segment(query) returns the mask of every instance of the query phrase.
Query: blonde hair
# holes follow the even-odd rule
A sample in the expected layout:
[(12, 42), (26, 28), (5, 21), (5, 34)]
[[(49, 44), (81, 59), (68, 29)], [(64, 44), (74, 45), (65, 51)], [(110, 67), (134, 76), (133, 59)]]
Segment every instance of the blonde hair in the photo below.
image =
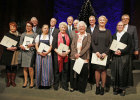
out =
[(65, 26), (66, 30), (67, 28), (68, 27), (66, 22), (63, 22), (59, 23), (59, 30), (62, 25)]
[(106, 17), (107, 16), (101, 15), (98, 19), (98, 23), (99, 22), (100, 18), (104, 18), (107, 24), (108, 20)]

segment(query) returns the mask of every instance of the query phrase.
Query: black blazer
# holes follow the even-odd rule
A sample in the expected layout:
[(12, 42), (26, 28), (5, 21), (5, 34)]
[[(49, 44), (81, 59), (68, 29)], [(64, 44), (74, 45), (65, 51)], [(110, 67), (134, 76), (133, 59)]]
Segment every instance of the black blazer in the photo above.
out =
[[(60, 31), (58, 30), (60, 29), (55, 28), (54, 29), (52, 33), (53, 38), (56, 34), (57, 36)], [(49, 29), (49, 33), (50, 35), (50, 31)]]
[(131, 37), (132, 41), (132, 53), (134, 51), (138, 51), (139, 50), (138, 43), (138, 38), (136, 26), (130, 25), (128, 25), (128, 27), (127, 31)]
[[(125, 55), (126, 54), (130, 54), (132, 45), (132, 41), (131, 43), (132, 40), (130, 35), (128, 34), (130, 33), (125, 32), (127, 33), (123, 33), (125, 34), (121, 37), (120, 42), (121, 42), (127, 45), (128, 46), (124, 49), (120, 49), (121, 53), (121, 54)], [(112, 39), (118, 40), (117, 39), (117, 38), (116, 34), (114, 34)]]
[(90, 33), (92, 37), (93, 32), (97, 29), (98, 29), (98, 26), (96, 24), (95, 27), (92, 33), (91, 31), (91, 27), (89, 26), (86, 31), (88, 32), (86, 33)]

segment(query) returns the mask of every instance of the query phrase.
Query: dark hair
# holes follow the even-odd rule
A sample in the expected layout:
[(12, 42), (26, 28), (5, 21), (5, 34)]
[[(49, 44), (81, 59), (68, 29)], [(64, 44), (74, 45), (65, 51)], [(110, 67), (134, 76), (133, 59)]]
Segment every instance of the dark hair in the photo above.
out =
[(9, 26), (11, 25), (16, 27), (17, 29), (17, 25), (16, 22), (11, 22), (10, 21)]
[(27, 23), (31, 25), (33, 28), (33, 23), (31, 21), (27, 21), (26, 24), (27, 26)]

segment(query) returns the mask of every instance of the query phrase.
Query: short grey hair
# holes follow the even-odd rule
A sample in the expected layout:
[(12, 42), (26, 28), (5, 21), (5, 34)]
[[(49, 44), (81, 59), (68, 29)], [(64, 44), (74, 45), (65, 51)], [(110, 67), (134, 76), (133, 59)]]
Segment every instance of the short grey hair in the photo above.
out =
[(63, 22), (59, 23), (59, 30), (61, 26), (64, 25), (66, 28), (66, 30), (68, 26), (66, 22)]
[(75, 21), (78, 21), (79, 24), (79, 20), (77, 19), (76, 18), (73, 22), (73, 25)]
[(39, 20), (35, 17), (33, 17), (32, 16), (31, 21), (34, 19), (38, 21)]
[(79, 29), (79, 25), (82, 24), (84, 25), (86, 29), (85, 30), (87, 29), (87, 26), (85, 22), (84, 21), (80, 21), (77, 26), (78, 31)]

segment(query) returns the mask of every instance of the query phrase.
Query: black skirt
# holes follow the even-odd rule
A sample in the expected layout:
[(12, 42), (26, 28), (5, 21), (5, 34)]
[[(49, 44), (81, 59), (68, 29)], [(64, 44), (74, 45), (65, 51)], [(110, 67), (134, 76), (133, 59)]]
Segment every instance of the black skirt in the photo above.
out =
[(113, 58), (111, 64), (111, 71), (112, 77), (113, 87), (116, 88), (125, 88), (129, 86), (132, 86), (133, 84), (133, 80), (131, 64), (131, 59), (129, 55), (125, 55), (121, 56), (113, 56)]

